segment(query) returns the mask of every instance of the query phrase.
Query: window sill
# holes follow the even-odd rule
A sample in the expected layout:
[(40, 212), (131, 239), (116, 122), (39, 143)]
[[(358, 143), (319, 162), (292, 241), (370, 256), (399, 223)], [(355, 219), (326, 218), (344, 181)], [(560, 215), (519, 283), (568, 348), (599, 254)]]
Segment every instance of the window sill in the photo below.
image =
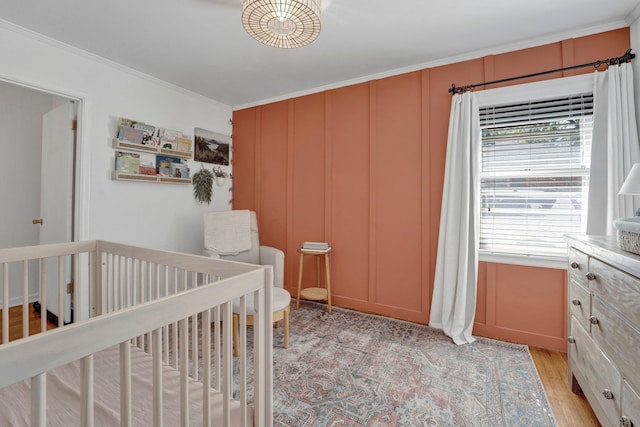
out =
[(567, 270), (568, 257), (552, 257), (532, 256), (509, 254), (500, 254), (483, 252), (479, 252), (479, 261), (506, 264), (527, 266)]

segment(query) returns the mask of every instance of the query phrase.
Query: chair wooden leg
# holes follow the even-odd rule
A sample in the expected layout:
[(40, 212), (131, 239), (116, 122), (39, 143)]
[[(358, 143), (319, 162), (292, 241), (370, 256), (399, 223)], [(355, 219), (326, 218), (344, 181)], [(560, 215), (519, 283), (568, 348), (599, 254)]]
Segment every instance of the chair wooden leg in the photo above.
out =
[(284, 311), (284, 316), (283, 320), (284, 326), (284, 348), (288, 348), (289, 344), (289, 315), (290, 307), (287, 307)]
[(239, 357), (239, 315), (235, 314), (233, 314), (233, 355), (237, 357), (238, 355)]

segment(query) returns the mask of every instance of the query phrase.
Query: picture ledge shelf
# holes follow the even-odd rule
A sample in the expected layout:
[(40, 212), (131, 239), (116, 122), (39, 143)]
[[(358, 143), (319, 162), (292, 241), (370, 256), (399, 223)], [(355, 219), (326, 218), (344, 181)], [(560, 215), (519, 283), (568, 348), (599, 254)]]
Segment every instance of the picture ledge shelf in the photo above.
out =
[(181, 178), (168, 176), (158, 175), (131, 174), (112, 171), (112, 180), (130, 181), (147, 182), (158, 183), (181, 184), (191, 184), (193, 179), (189, 178)]
[(169, 156), (174, 157), (190, 159), (194, 156), (192, 151), (187, 152), (153, 146), (134, 143), (124, 141), (117, 139), (113, 139), (113, 147), (128, 150), (148, 153), (161, 154)]

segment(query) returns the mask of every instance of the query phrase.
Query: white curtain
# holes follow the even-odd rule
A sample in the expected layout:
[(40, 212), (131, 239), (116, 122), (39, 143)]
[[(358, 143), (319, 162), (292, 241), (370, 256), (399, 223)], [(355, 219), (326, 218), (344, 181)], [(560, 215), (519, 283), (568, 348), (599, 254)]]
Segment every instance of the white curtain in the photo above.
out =
[(472, 91), (459, 95), (453, 95), (450, 118), (438, 247), (433, 294), (430, 315), (430, 326), (440, 329), (458, 345), (473, 342), (472, 331), (475, 314), (477, 281), (479, 234), (479, 199), (480, 185), (479, 178), (481, 143), (478, 103)]
[(638, 138), (634, 101), (633, 74), (631, 63), (625, 63), (618, 66), (611, 66), (604, 72), (595, 72), (594, 89), (594, 120), (588, 204), (587, 234), (606, 235), (616, 234), (612, 222), (619, 217), (634, 216), (635, 207), (633, 197), (617, 195), (619, 190), (634, 163), (640, 162), (640, 145)]

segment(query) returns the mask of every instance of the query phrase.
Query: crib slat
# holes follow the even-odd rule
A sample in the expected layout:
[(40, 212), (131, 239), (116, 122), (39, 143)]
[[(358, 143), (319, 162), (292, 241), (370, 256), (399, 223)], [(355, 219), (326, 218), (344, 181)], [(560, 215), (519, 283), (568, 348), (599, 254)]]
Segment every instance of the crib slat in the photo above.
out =
[(108, 278), (107, 257), (107, 253), (101, 253), (99, 262), (98, 266), (99, 272), (98, 276), (99, 278), (96, 284), (99, 288), (99, 293), (97, 294), (99, 311), (97, 314), (99, 315), (107, 313), (107, 303), (108, 283), (107, 276)]
[(110, 300), (110, 311), (112, 312), (118, 310), (117, 302), (118, 302), (119, 276), (119, 256), (116, 254), (110, 254), (111, 259), (110, 260), (111, 285)]
[[(153, 279), (152, 274), (153, 268), (152, 262), (147, 262), (146, 277), (145, 283), (146, 285), (146, 294), (147, 296), (146, 301), (151, 301), (154, 299), (152, 294), (153, 284)], [(146, 347), (141, 347), (150, 353), (152, 352), (154, 347), (152, 341), (152, 333), (148, 332), (146, 335), (146, 340), (147, 342)]]
[(93, 355), (89, 355), (81, 359), (81, 425), (84, 427), (92, 427), (94, 424), (94, 372)]
[(129, 291), (129, 264), (130, 258), (123, 256), (121, 256), (120, 261), (121, 278), (120, 281), (120, 306), (124, 308), (129, 306), (128, 299), (129, 301), (128, 289)]
[(211, 393), (210, 389), (211, 385), (211, 310), (205, 310), (202, 314), (202, 353), (203, 373), (202, 377), (203, 391), (203, 427), (210, 427), (212, 422), (211, 415)]
[(162, 369), (161, 338), (161, 329), (157, 329), (153, 331), (153, 340), (152, 340), (154, 347), (152, 358), (153, 362), (153, 376), (152, 380), (153, 390), (153, 425), (156, 427), (163, 427), (163, 392)]
[(273, 410), (272, 405), (273, 383), (272, 371), (273, 361), (273, 333), (272, 310), (272, 295), (273, 269), (267, 269), (265, 272), (265, 285), (264, 290), (258, 290), (254, 292), (254, 301), (255, 307), (259, 307), (259, 310), (255, 310), (260, 314), (254, 316), (254, 348), (261, 348), (263, 351), (254, 352), (254, 403), (256, 427), (265, 426), (269, 426), (273, 424)]
[[(147, 301), (146, 296), (146, 261), (141, 260), (140, 265), (140, 279), (139, 283), (140, 303), (143, 303)], [(139, 348), (144, 349), (145, 347), (145, 336), (143, 333), (138, 339), (138, 344)]]
[(259, 342), (262, 344), (264, 363), (263, 370), (261, 374), (265, 379), (264, 387), (262, 391), (264, 404), (263, 411), (263, 417), (265, 425), (269, 426), (273, 424), (273, 334), (272, 308), (273, 294), (273, 269), (269, 268), (265, 272), (264, 302), (262, 316), (257, 316), (261, 323), (258, 327), (264, 335), (264, 339)]
[(222, 378), (223, 408), (223, 425), (227, 426), (230, 425), (230, 407), (229, 403), (232, 395), (232, 367), (233, 362), (232, 349), (232, 302), (227, 302), (222, 305), (222, 316), (223, 340), (222, 363), (222, 367), (223, 371)]
[[(8, 270), (9, 266), (8, 263), (3, 263), (3, 274), (2, 285), (3, 289), (2, 292), (3, 296), (2, 319), (2, 343), (9, 343), (9, 289)], [(24, 319), (24, 312), (23, 317)]]
[(191, 362), (192, 369), (191, 372), (191, 377), (196, 380), (198, 380), (199, 363), (200, 363), (198, 356), (198, 320), (197, 315), (191, 316), (191, 355), (192, 353)]
[(118, 256), (117, 259), (118, 260), (117, 265), (118, 272), (117, 276), (117, 280), (115, 288), (115, 310), (119, 310), (124, 307), (125, 287), (125, 260), (123, 256)]
[(64, 269), (63, 265), (64, 257), (59, 255), (58, 260), (58, 327), (59, 327), (64, 325), (64, 294), (65, 290), (64, 281)]
[(247, 337), (246, 330), (246, 297), (242, 296), (240, 299), (239, 322), (239, 336), (238, 343), (240, 352), (239, 357), (239, 389), (240, 397), (239, 395), (241, 415), (241, 425), (246, 426), (247, 424), (247, 395), (246, 391), (247, 377), (246, 350), (246, 341)]
[[(163, 349), (164, 356), (163, 361), (167, 364), (169, 364), (169, 327), (165, 326), (163, 329), (163, 334), (164, 338), (163, 343), (164, 344)], [(169, 293), (169, 266), (165, 264), (164, 271), (164, 296), (167, 296)]]
[(29, 337), (29, 318), (28, 314), (29, 310), (29, 281), (28, 266), (28, 262), (26, 259), (23, 263), (23, 282), (22, 317), (22, 325), (23, 337)]
[(120, 308), (128, 307), (128, 280), (129, 266), (128, 268), (129, 259), (121, 255), (120, 260), (120, 280), (119, 289), (120, 287), (119, 304)]
[(179, 321), (180, 333), (179, 339), (180, 339), (180, 388), (180, 409), (181, 427), (189, 427), (189, 404), (188, 381), (188, 317)]
[[(199, 364), (198, 351), (198, 315), (194, 314), (191, 318), (192, 332), (191, 331), (192, 355), (192, 378), (198, 379)], [(193, 271), (191, 277), (192, 288), (196, 288), (197, 273)]]
[(79, 272), (80, 255), (76, 253), (73, 257), (73, 273), (72, 280), (74, 289), (72, 294), (73, 304), (72, 308), (74, 309), (73, 320), (75, 322), (79, 321), (80, 318), (79, 309), (80, 306), (79, 299), (80, 290), (78, 285), (80, 282), (80, 270)]
[(156, 264), (155, 277), (155, 297), (156, 299), (161, 297), (161, 266), (160, 264)]
[(42, 258), (40, 261), (40, 295), (41, 313), (41, 324), (40, 331), (46, 331), (47, 327), (47, 295), (46, 272), (46, 259)]
[[(218, 361), (220, 356), (220, 331), (219, 327), (220, 319), (220, 313), (219, 306), (216, 306), (209, 310), (210, 324), (213, 323), (213, 351)], [(216, 390), (220, 390), (220, 363), (214, 363), (214, 371), (211, 373), (212, 377), (213, 383), (210, 382), (211, 386)], [(203, 279), (205, 284), (208, 284), (212, 282), (212, 278), (210, 274), (205, 274)], [(211, 329), (208, 335), (211, 336)], [(211, 341), (208, 345), (211, 346)]]
[[(264, 386), (265, 382), (264, 375), (265, 364), (264, 355), (260, 352), (254, 352), (254, 399), (253, 399), (255, 414), (254, 418), (258, 427), (264, 425), (263, 417), (264, 409)], [(254, 337), (254, 348), (264, 348), (262, 325), (263, 325), (261, 315), (257, 314), (262, 312), (264, 303), (263, 296), (263, 292), (256, 290), (253, 294), (255, 311), (253, 331)]]
[(113, 284), (114, 278), (114, 269), (113, 254), (108, 252), (107, 257), (107, 280), (106, 284), (107, 292), (107, 300), (106, 302), (107, 312), (113, 312), (113, 296), (114, 282)]
[(100, 265), (97, 252), (91, 252), (89, 256), (89, 295), (89, 300), (90, 304), (88, 316), (90, 318), (97, 316), (99, 312), (100, 302), (100, 296), (98, 288), (99, 276), (101, 278)]
[(178, 339), (179, 336), (178, 331), (178, 325), (177, 323), (173, 323), (171, 328), (172, 330), (172, 348), (173, 348), (172, 352), (173, 356), (172, 361), (172, 368), (177, 369), (179, 364), (179, 360)]
[(46, 373), (43, 373), (31, 378), (31, 427), (46, 427)]
[[(214, 352), (218, 360), (221, 354), (220, 328), (221, 320), (221, 316), (220, 307), (216, 306), (214, 309)], [(221, 382), (221, 368), (220, 363), (215, 363), (214, 367), (215, 369), (215, 382), (213, 386), (216, 390), (220, 390)]]
[[(172, 335), (173, 339), (172, 342), (172, 347), (173, 361), (172, 365), (175, 370), (178, 366), (178, 354), (179, 356), (178, 347), (178, 327), (177, 323), (173, 323), (172, 328)], [(177, 294), (178, 284), (178, 271), (177, 267), (174, 267), (173, 282), (173, 294)]]
[(132, 280), (131, 284), (132, 288), (132, 302), (131, 300), (132, 305), (136, 305), (140, 302), (138, 298), (138, 288), (137, 284), (139, 283), (138, 278), (139, 280), (139, 260), (135, 258), (132, 262), (133, 266), (132, 267)]
[(131, 342), (128, 340), (120, 344), (120, 395), (121, 427), (132, 427), (132, 400), (131, 377)]

